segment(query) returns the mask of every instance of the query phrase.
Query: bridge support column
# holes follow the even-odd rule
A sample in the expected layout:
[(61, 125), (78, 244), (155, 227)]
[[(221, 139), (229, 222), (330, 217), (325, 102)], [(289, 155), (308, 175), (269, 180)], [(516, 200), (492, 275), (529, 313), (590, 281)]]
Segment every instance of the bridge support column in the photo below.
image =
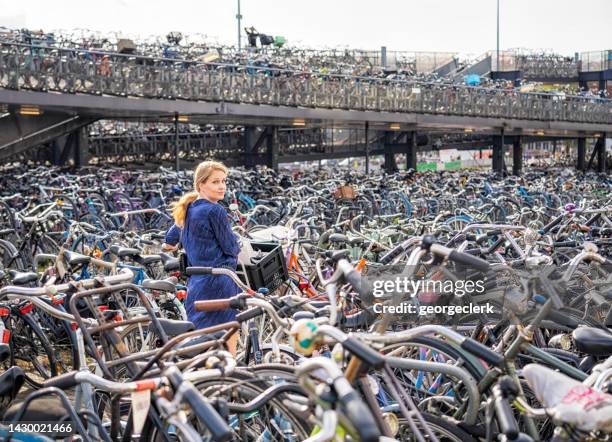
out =
[(605, 132), (601, 137), (597, 139), (597, 144), (596, 142), (595, 148), (597, 151), (597, 159), (598, 163), (597, 172), (600, 173), (606, 173), (606, 163), (605, 136)]
[(56, 139), (51, 142), (51, 160), (52, 164), (56, 166), (60, 166), (60, 159), (62, 150), (61, 145), (59, 142), (59, 139)]
[(395, 158), (395, 153), (390, 145), (392, 141), (392, 136), (393, 132), (386, 131), (384, 137), (384, 165), (386, 173), (393, 173), (398, 171), (397, 164)]
[(370, 166), (370, 161), (369, 140), (369, 123), (367, 120), (365, 123), (365, 172), (367, 176), (369, 174)]
[(267, 127), (266, 132), (267, 154), (267, 166), (278, 172), (279, 143), (278, 142), (278, 126)]
[(78, 168), (89, 163), (90, 158), (89, 145), (89, 139), (87, 130), (86, 126), (76, 131), (76, 142), (74, 148), (74, 166)]
[(175, 112), (174, 120), (175, 130), (174, 148), (175, 164), (175, 170), (178, 172), (180, 169), (179, 146), (179, 113)]
[(577, 139), (577, 162), (576, 164), (577, 170), (584, 172), (585, 170), (586, 145), (586, 138), (581, 137)]
[(79, 167), (88, 164), (90, 158), (89, 147), (89, 140), (86, 126), (71, 132), (65, 136), (59, 137), (52, 142), (51, 151), (51, 160), (54, 165), (59, 166), (66, 165), (72, 158), (74, 167)]
[(408, 133), (407, 138), (406, 163), (406, 169), (413, 169), (415, 172), (417, 169), (417, 132), (413, 131)]
[(244, 133), (244, 163), (245, 167), (250, 168), (254, 168), (256, 164), (254, 156), (254, 152), (256, 143), (256, 127), (252, 126), (246, 126)]
[(492, 168), (494, 172), (498, 172), (503, 173), (504, 165), (504, 142), (503, 129), (501, 135), (493, 137), (493, 147)]
[(513, 175), (520, 176), (522, 173), (523, 159), (523, 155), (522, 136), (515, 136), (513, 143), (513, 167), (512, 169)]

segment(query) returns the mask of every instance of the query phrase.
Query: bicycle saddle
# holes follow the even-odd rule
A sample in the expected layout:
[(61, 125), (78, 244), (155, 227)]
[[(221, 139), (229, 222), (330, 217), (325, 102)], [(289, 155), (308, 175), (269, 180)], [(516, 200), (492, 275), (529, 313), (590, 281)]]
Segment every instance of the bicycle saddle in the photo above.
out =
[[(35, 422), (56, 423), (62, 421), (68, 414), (61, 401), (58, 396), (47, 396), (37, 398), (31, 401), (21, 419), (21, 422)], [(8, 408), (3, 417), (3, 421), (8, 422), (12, 422), (19, 412), (22, 406), (21, 402), (12, 405)]]
[(579, 327), (573, 331), (572, 335), (574, 339), (577, 348), (580, 352), (595, 356), (608, 356), (612, 355), (612, 334), (604, 330), (590, 327)]
[(67, 250), (63, 252), (63, 256), (66, 261), (70, 267), (72, 267), (89, 263), (91, 259), (89, 256), (84, 255), (71, 251)]
[[(164, 331), (168, 337), (173, 337), (196, 329), (193, 323), (189, 321), (184, 321), (159, 318), (158, 320)], [(149, 328), (152, 332), (155, 330), (153, 323), (149, 323)]]
[(24, 383), (25, 379), (23, 369), (17, 366), (13, 366), (0, 375), (0, 402), (8, 404), (16, 397)]
[(142, 282), (141, 286), (146, 289), (155, 290), (174, 293), (176, 290), (176, 278), (168, 278), (170, 279), (160, 280), (146, 279)]
[(109, 249), (110, 253), (111, 253), (119, 257), (133, 257), (140, 256), (141, 251), (137, 249), (124, 247), (117, 245), (112, 245)]
[(155, 263), (163, 261), (162, 260), (162, 258), (158, 255), (143, 255), (142, 258), (142, 264), (147, 265)]
[(314, 319), (315, 315), (314, 313), (306, 311), (301, 311), (294, 314), (293, 313), (292, 319), (296, 321), (302, 319)]
[(329, 301), (311, 301), (309, 304), (316, 309), (320, 309), (329, 306)]
[(596, 431), (612, 432), (612, 396), (595, 390), (563, 374), (544, 366), (537, 364), (528, 364), (522, 369), (522, 374), (529, 384), (538, 400), (542, 403), (547, 412), (555, 421), (565, 423), (585, 432)]
[(166, 253), (160, 253), (160, 258), (166, 272), (174, 271), (179, 270), (179, 259), (172, 256)]
[(9, 270), (9, 274), (11, 278), (14, 285), (24, 285), (38, 280), (39, 276), (36, 272), (21, 272), (14, 270)]
[(334, 234), (329, 235), (328, 241), (331, 242), (336, 242), (340, 243), (349, 242), (349, 240), (347, 236), (342, 234), (336, 233), (332, 233)]

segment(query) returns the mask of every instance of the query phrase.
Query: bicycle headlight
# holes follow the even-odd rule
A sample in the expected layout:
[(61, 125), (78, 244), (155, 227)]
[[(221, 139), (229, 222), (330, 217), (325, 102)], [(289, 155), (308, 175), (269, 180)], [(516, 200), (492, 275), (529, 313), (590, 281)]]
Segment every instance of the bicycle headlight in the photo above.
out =
[(391, 436), (396, 436), (399, 431), (400, 426), (399, 425), (399, 420), (397, 416), (393, 413), (383, 413), (383, 418), (388, 427), (391, 432)]

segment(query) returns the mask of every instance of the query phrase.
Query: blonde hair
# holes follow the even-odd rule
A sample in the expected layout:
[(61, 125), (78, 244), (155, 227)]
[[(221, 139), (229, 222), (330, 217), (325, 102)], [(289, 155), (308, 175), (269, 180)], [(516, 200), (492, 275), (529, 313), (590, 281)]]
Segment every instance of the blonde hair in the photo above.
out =
[(228, 175), (228, 168), (222, 163), (215, 161), (203, 161), (195, 168), (193, 186), (194, 190), (183, 195), (178, 202), (173, 204), (172, 214), (176, 225), (182, 228), (184, 226), (187, 209), (190, 204), (197, 199), (199, 195), (198, 188), (199, 184), (205, 183), (214, 171), (221, 171)]

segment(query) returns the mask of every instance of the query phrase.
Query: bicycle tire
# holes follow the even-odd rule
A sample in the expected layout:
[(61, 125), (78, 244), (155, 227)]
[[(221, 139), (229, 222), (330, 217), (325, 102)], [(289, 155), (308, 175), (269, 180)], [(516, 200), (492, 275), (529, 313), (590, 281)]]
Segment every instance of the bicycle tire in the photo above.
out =
[[(43, 373), (40, 361), (36, 358), (37, 363), (31, 362), (34, 368), (43, 380), (58, 375), (57, 368), (57, 363), (55, 359), (55, 354), (49, 341), (46, 335), (32, 317), (27, 314), (23, 314), (17, 310), (13, 310), (16, 317), (23, 321), (26, 333), (28, 329), (31, 331), (32, 335), (26, 335), (11, 333), (11, 337), (9, 341), (9, 346), (11, 350), (11, 355), (10, 360), (12, 365), (17, 365), (15, 357), (15, 337), (19, 339), (20, 350), (24, 350), (28, 345), (32, 347), (30, 354), (39, 354), (38, 350), (42, 350), (48, 361), (49, 373)], [(42, 388), (42, 382), (34, 378), (29, 370), (24, 370), (25, 378), (26, 382), (35, 389)], [(39, 343), (42, 349), (36, 349)], [(35, 342), (38, 338), (38, 344)]]
[[(475, 442), (478, 440), (457, 425), (459, 424), (455, 421), (451, 421), (428, 413), (421, 413), (421, 414), (427, 426), (429, 427), (440, 442)], [(399, 419), (400, 429), (396, 437), (403, 442), (415, 440), (408, 437), (406, 433), (401, 434), (402, 426), (411, 433), (413, 433), (406, 419), (400, 416)], [(414, 421), (417, 429), (421, 429), (421, 423), (415, 419)], [(421, 436), (426, 440), (430, 440), (425, 433), (421, 432)]]

